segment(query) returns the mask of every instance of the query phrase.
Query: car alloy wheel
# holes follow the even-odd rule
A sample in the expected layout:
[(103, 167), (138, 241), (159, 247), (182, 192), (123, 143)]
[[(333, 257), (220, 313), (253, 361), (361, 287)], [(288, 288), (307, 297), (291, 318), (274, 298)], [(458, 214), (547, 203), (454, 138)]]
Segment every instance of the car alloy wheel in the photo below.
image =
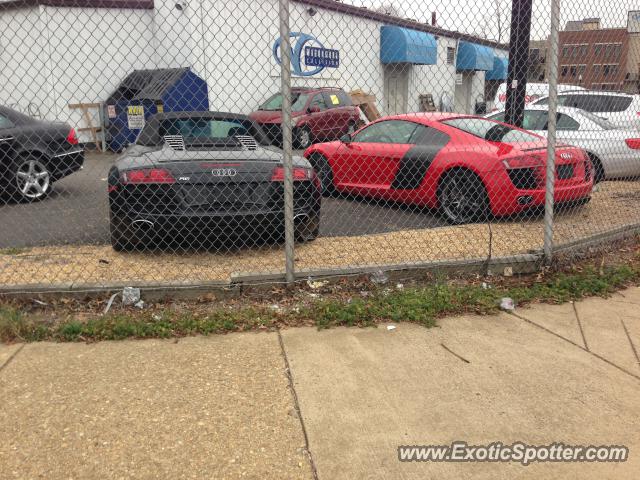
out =
[(482, 183), (478, 177), (472, 173), (467, 171), (456, 171), (447, 175), (442, 181), (439, 191), (439, 199), (442, 210), (449, 221), (454, 224), (460, 224), (467, 223), (479, 220), (485, 217), (488, 212), (488, 201), (486, 192)]
[(311, 139), (311, 133), (307, 128), (303, 127), (296, 130), (296, 143), (299, 148), (305, 149), (310, 146), (312, 142)]
[(49, 172), (44, 164), (39, 159), (29, 158), (18, 165), (16, 173), (16, 183), (18, 191), (23, 198), (33, 201), (42, 199), (48, 194), (51, 184), (51, 177)]

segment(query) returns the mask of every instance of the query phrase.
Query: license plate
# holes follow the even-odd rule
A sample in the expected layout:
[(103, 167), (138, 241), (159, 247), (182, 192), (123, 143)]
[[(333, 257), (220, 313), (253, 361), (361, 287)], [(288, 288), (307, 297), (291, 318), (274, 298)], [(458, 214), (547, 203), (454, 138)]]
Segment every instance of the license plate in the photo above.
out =
[(574, 166), (572, 165), (560, 165), (558, 166), (557, 167), (557, 175), (558, 179), (563, 180), (573, 178), (574, 174)]
[(233, 205), (238, 206), (246, 204), (262, 204), (266, 203), (266, 198), (261, 189), (250, 183), (241, 183), (237, 184), (229, 183), (231, 184), (209, 185), (196, 185), (183, 187), (183, 195), (185, 203), (190, 206), (216, 206)]

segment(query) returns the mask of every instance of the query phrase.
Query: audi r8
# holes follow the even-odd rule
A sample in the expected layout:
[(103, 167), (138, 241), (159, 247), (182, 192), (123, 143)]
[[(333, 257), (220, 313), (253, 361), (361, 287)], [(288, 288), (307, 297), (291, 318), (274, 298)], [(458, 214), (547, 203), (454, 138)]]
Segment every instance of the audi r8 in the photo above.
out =
[[(148, 120), (137, 139), (111, 169), (108, 176), (111, 243), (116, 251), (139, 249), (155, 245), (164, 240), (190, 241), (188, 246), (196, 248), (217, 240), (252, 240), (258, 237), (279, 241), (284, 235), (284, 171), (282, 153), (269, 145), (269, 140), (259, 126), (246, 116), (219, 112), (174, 112), (157, 114)], [(303, 157), (294, 157), (293, 177), (294, 185), (294, 215), (296, 240), (309, 242), (318, 236), (321, 198), (318, 180), (310, 164)]]
[[(418, 113), (386, 117), (368, 125), (352, 135), (345, 135), (338, 141), (313, 145), (303, 153), (317, 171), (323, 195), (339, 192), (440, 209), (450, 223), (459, 224), (479, 220), (490, 214), (497, 216), (514, 214), (543, 205), (545, 200), (546, 154), (547, 143), (545, 138), (510, 125), (480, 117), (450, 113)], [(559, 144), (556, 149), (555, 201), (561, 203), (582, 204), (589, 201), (593, 185), (593, 167), (586, 153), (579, 148)]]
[(81, 169), (84, 162), (84, 150), (79, 144), (75, 130), (65, 123), (38, 120), (6, 107), (0, 107), (0, 193), (17, 201), (32, 202), (42, 200), (51, 192), (54, 182)]

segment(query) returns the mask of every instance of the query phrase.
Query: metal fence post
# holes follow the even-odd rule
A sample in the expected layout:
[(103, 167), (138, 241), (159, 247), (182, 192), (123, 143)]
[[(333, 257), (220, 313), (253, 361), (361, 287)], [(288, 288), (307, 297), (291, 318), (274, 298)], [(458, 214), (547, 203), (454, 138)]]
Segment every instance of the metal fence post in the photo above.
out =
[(543, 247), (545, 263), (548, 265), (552, 261), (553, 239), (554, 205), (555, 170), (556, 130), (558, 94), (558, 68), (560, 0), (551, 0), (551, 22), (550, 41), (549, 64), (549, 85), (547, 155), (546, 178), (545, 210), (544, 221), (544, 242)]
[(283, 97), (282, 108), (282, 140), (284, 171), (285, 169), (284, 192), (285, 236), (285, 263), (286, 281), (290, 284), (294, 282), (294, 222), (293, 199), (292, 127), (291, 114), (291, 58), (289, 12), (289, 0), (279, 0), (280, 45), (281, 57), (281, 93)]

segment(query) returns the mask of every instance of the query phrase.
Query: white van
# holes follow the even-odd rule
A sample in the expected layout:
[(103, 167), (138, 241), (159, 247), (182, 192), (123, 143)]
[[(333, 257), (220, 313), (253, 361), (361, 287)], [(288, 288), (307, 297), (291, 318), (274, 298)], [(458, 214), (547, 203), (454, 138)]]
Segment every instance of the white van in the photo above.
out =
[[(527, 83), (525, 100), (525, 104), (528, 104), (542, 97), (548, 96), (549, 92), (549, 83)], [(498, 88), (494, 101), (493, 110), (504, 110), (506, 102), (507, 86), (506, 82), (503, 82)], [(571, 90), (585, 90), (585, 88), (574, 85), (558, 84), (558, 92), (563, 92)]]

